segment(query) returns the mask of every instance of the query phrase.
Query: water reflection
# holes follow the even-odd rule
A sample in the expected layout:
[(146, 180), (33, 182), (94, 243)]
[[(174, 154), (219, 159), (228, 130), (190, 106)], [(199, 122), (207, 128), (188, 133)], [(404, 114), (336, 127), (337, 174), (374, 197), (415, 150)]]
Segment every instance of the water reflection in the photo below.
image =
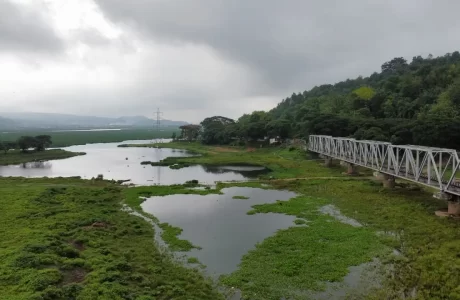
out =
[(37, 161), (35, 162), (31, 162), (20, 164), (21, 168), (26, 169), (49, 169), (52, 167), (52, 163), (49, 161)]
[(221, 166), (217, 166), (203, 165), (203, 168), (206, 172), (215, 174), (236, 173), (241, 174), (246, 177), (250, 178), (254, 178), (266, 173), (270, 171), (266, 168), (261, 166), (233, 166), (229, 165)]
[(119, 144), (147, 143), (151, 141), (126, 141), (122, 143), (111, 143), (93, 144), (67, 147), (63, 149), (78, 152), (86, 152), (86, 155), (66, 159), (43, 162), (36, 162), (19, 165), (0, 166), (0, 176), (47, 177), (68, 177), (79, 176), (85, 179), (90, 179), (101, 174), (105, 179), (124, 180), (130, 179), (130, 183), (138, 185), (151, 185), (160, 184), (165, 185), (182, 183), (186, 181), (196, 179), (202, 182), (211, 184), (217, 181), (245, 180), (257, 177), (262, 171), (243, 169), (239, 170), (231, 166), (207, 167), (198, 165), (177, 170), (173, 170), (168, 167), (141, 165), (141, 161), (159, 161), (169, 156), (180, 157), (193, 156), (194, 154), (185, 150), (149, 148), (118, 148)]
[[(252, 205), (275, 202), (277, 200), (287, 200), (295, 196), (293, 192), (236, 187), (222, 189), (223, 195), (174, 195), (148, 198), (142, 205), (143, 210), (154, 215), (159, 218), (160, 222), (167, 222), (174, 226), (184, 228), (180, 238), (185, 239), (202, 248), (201, 250), (195, 249), (186, 254), (192, 257), (196, 257), (204, 264), (211, 275), (227, 274), (235, 271), (243, 255), (254, 248), (255, 244), (274, 234), (279, 229), (295, 226), (293, 222), (296, 217), (280, 214), (266, 214), (246, 215)], [(233, 196), (245, 196), (250, 198), (246, 200), (240, 200), (232, 199)]]

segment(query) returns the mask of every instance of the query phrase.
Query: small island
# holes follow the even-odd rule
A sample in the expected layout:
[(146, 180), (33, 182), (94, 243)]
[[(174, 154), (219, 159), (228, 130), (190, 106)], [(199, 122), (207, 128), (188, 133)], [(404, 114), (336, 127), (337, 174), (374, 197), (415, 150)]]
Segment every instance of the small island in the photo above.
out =
[(46, 135), (36, 136), (37, 137), (27, 136), (22, 136), (16, 141), (0, 141), (0, 165), (10, 165), (41, 161), (60, 159), (63, 159), (86, 154), (81, 152), (73, 152), (60, 149), (46, 149), (52, 144), (51, 137)]

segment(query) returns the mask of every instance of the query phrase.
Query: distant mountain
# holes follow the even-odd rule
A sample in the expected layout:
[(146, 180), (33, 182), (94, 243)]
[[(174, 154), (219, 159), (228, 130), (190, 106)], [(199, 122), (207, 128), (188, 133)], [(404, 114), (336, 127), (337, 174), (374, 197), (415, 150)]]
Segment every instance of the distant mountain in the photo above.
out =
[[(66, 114), (42, 113), (0, 112), (0, 129), (19, 129), (23, 128), (32, 129), (64, 129), (87, 128), (99, 128), (122, 127), (152, 127), (156, 124), (156, 120), (151, 119), (144, 116), (126, 116), (115, 118), (91, 116), (82, 116)], [(181, 121), (161, 120), (161, 127), (176, 127), (187, 124), (187, 122)]]
[(11, 129), (16, 127), (17, 125), (15, 121), (11, 119), (2, 117), (0, 115), (0, 129)]

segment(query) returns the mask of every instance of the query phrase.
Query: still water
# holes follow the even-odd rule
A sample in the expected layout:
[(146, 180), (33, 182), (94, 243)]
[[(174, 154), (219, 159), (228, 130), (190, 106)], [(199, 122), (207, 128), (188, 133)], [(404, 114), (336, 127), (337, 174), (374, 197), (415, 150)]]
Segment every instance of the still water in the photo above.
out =
[(184, 150), (148, 148), (121, 148), (117, 146), (123, 144), (148, 143), (152, 141), (126, 141), (122, 143), (107, 143), (80, 145), (62, 148), (69, 151), (80, 152), (86, 152), (86, 155), (59, 160), (53, 160), (45, 162), (6, 166), (0, 166), (0, 176), (47, 177), (60, 177), (80, 176), (85, 179), (90, 179), (102, 174), (105, 179), (125, 180), (130, 179), (130, 183), (138, 185), (147, 185), (160, 184), (165, 185), (181, 183), (190, 180), (196, 179), (201, 182), (212, 183), (219, 181), (244, 180), (257, 177), (261, 173), (266, 172), (264, 168), (252, 167), (226, 166), (216, 167), (194, 166), (178, 170), (174, 170), (167, 167), (162, 167), (139, 164), (143, 161), (150, 161), (155, 162), (171, 156), (178, 157), (192, 156), (193, 154)]
[[(281, 214), (264, 214), (246, 215), (254, 204), (272, 203), (278, 200), (287, 200), (296, 196), (295, 193), (284, 191), (268, 190), (253, 188), (233, 187), (222, 190), (223, 195), (217, 195), (213, 194), (204, 196), (196, 195), (172, 195), (161, 197), (151, 197), (142, 203), (143, 210), (156, 216), (162, 222), (167, 222), (184, 230), (179, 238), (188, 240), (203, 249), (194, 249), (185, 255), (192, 257), (196, 257), (206, 266), (210, 275), (228, 274), (236, 270), (242, 256), (250, 250), (255, 248), (255, 244), (274, 234), (277, 230), (294, 226), (295, 217)], [(246, 200), (232, 199), (233, 196), (245, 196), (250, 198)]]

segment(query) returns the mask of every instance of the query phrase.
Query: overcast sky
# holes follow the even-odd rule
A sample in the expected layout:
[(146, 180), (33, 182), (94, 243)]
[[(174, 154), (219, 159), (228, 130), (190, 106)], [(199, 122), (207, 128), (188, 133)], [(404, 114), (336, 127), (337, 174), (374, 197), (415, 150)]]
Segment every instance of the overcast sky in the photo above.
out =
[(254, 110), (269, 110), (283, 98), (322, 83), (332, 83), (361, 75), (366, 76), (380, 69), (381, 64), (397, 56), (403, 56), (410, 60), (414, 55), (440, 55), (460, 49), (460, 1), (456, 0), (336, 0), (63, 0), (0, 0), (0, 111), (19, 111), (52, 112), (104, 116), (145, 115), (151, 117), (158, 106), (166, 119), (200, 122), (206, 116), (222, 115), (234, 118)]

